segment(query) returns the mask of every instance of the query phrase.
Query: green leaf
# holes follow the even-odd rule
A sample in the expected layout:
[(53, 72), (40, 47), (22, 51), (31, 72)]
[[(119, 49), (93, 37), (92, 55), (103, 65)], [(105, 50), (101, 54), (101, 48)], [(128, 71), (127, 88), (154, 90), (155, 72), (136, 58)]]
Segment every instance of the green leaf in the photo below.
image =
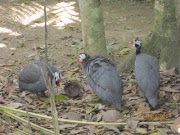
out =
[(175, 106), (174, 104), (170, 106), (172, 109), (176, 109), (176, 104)]
[(101, 99), (97, 99), (99, 100), (92, 101), (92, 104), (99, 104), (103, 102)]
[[(55, 97), (55, 101), (65, 100), (66, 98), (66, 97), (62, 95), (58, 95), (56, 96)], [(50, 98), (46, 98), (44, 102), (46, 103), (50, 103)]]
[(125, 110), (121, 113), (126, 114), (130, 111), (126, 110)]
[(64, 30), (69, 30), (73, 29), (73, 27), (65, 27)]

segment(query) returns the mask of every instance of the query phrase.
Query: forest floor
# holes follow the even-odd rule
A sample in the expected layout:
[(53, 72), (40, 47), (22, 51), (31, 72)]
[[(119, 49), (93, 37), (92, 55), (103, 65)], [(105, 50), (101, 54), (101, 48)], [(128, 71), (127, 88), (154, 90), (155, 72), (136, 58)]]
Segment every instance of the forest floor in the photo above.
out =
[[(165, 135), (174, 134), (177, 130), (176, 124), (171, 125), (172, 121), (180, 122), (177, 118), (180, 112), (179, 108), (180, 100), (180, 80), (174, 68), (165, 71), (161, 71), (161, 84), (160, 88), (158, 106), (153, 111), (145, 102), (144, 98), (140, 97), (138, 93), (138, 87), (135, 80), (133, 70), (124, 73), (120, 73), (124, 83), (124, 90), (122, 108), (121, 112), (117, 111), (109, 106), (98, 101), (98, 98), (87, 84), (85, 76), (81, 68), (81, 65), (77, 62), (78, 54), (83, 51), (82, 35), (79, 11), (77, 0), (47, 0), (48, 34), (48, 57), (50, 62), (56, 66), (63, 75), (63, 79), (60, 87), (56, 88), (58, 94), (64, 95), (67, 98), (63, 100), (57, 100), (56, 104), (59, 117), (83, 121), (90, 121), (99, 122), (103, 121), (110, 122), (124, 122), (129, 123), (125, 126), (103, 125), (76, 124), (60, 122), (61, 134), (102, 134), (106, 135), (113, 134), (123, 134), (127, 135), (140, 134), (150, 134), (154, 135), (161, 134)], [(39, 101), (34, 94), (27, 92), (18, 93), (18, 74), (25, 66), (44, 57), (44, 20), (43, 3), (36, 0), (1, 0), (0, 3), (0, 79), (0, 101), (1, 105), (18, 109), (25, 110), (25, 103), (26, 101), (29, 112), (51, 116), (50, 109), (50, 104)], [(117, 59), (122, 56), (127, 58), (129, 53), (134, 52), (129, 43), (132, 38), (137, 37), (143, 40), (149, 35), (153, 28), (154, 18), (153, 3), (148, 3), (144, 1), (126, 0), (104, 0), (102, 4), (104, 16), (105, 31), (107, 44), (108, 54), (113, 57), (116, 64), (121, 62)], [(16, 134), (20, 135), (29, 132), (29, 127), (18, 121), (10, 118), (2, 112), (0, 114), (0, 134)], [(66, 95), (63, 89), (67, 81), (77, 81), (83, 88), (81, 97), (71, 98)], [(29, 121), (53, 131), (52, 122), (48, 120), (31, 117)], [(32, 129), (34, 134), (46, 134), (37, 130)], [(165, 114), (160, 118), (151, 118), (156, 115)], [(26, 116), (17, 115), (27, 120)], [(162, 121), (169, 121), (163, 124)], [(109, 115), (113, 112), (113, 116)], [(148, 122), (143, 124), (142, 122)], [(145, 115), (145, 113), (150, 115)]]

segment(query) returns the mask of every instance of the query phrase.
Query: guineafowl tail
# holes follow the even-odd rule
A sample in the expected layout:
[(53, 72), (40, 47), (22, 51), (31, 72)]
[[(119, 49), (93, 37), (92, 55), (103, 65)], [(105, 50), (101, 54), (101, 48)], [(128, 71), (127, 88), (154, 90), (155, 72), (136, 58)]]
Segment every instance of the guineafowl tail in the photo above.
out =
[(156, 107), (157, 103), (157, 98), (150, 98), (152, 99), (148, 99), (150, 105), (154, 108)]

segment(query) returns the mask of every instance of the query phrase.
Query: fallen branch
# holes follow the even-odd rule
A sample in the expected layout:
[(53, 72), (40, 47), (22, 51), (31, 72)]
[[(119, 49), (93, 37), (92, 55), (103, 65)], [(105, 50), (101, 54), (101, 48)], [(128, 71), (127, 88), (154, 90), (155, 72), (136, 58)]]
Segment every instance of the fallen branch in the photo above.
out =
[[(13, 114), (9, 112), (1, 110), (0, 112), (16, 120), (28, 125), (28, 121), (21, 118), (20, 117)], [(45, 133), (52, 134), (50, 135), (55, 135), (55, 132), (52, 131), (37, 125), (31, 122), (30, 121), (31, 126), (36, 129), (44, 132)], [(25, 114), (26, 114), (26, 113), (24, 110)]]
[[(58, 121), (72, 123), (84, 124), (97, 125), (124, 125), (124, 126), (128, 124), (129, 123), (121, 122), (110, 122), (112, 123), (108, 122), (92, 122), (82, 121), (74, 120), (66, 119), (58, 118)], [(12, 112), (26, 115), (26, 111), (21, 110), (7, 107), (1, 106), (0, 105), (0, 110)], [(175, 121), (160, 121), (156, 122), (139, 122), (139, 125), (146, 125), (144, 124), (151, 125), (166, 124), (170, 124), (174, 122)], [(52, 117), (44, 115), (37, 114), (35, 113), (29, 112), (29, 116), (33, 117), (46, 119), (51, 120), (52, 120)]]

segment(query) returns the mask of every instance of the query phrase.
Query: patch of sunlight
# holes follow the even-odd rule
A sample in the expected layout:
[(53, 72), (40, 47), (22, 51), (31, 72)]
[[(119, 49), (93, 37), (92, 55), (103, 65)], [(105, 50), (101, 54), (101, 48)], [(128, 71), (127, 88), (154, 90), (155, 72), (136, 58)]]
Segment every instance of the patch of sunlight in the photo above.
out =
[(0, 48), (6, 48), (6, 45), (2, 43), (0, 43)]
[(79, 16), (78, 18), (79, 13), (75, 12), (74, 9), (75, 9), (74, 4), (77, 2), (70, 2), (68, 3), (64, 2), (60, 2), (62, 3), (58, 3), (54, 6), (53, 6), (52, 10), (53, 9), (51, 13), (55, 14), (57, 18), (56, 17), (54, 24), (52, 25), (59, 27), (57, 28), (61, 28), (66, 25), (70, 23), (75, 23), (75, 21), (80, 21)]
[[(46, 24), (43, 22), (41, 23), (36, 23), (31, 25), (31, 27), (42, 27)], [(48, 25), (54, 22), (55, 18), (54, 20), (51, 20), (47, 22), (47, 26)]]
[(11, 50), (16, 50), (16, 48), (8, 48)]
[[(37, 27), (44, 27), (44, 24), (45, 26), (43, 15), (44, 17), (44, 9), (43, 5), (41, 5), (33, 1), (31, 5), (22, 4), (17, 7), (13, 7), (11, 8), (12, 12), (12, 16), (14, 17), (14, 21), (18, 22), (26, 26)], [(74, 4), (77, 2), (60, 2), (53, 6), (47, 6), (47, 16), (48, 18), (47, 25), (51, 25), (61, 28), (66, 25), (70, 23), (75, 23), (75, 21), (80, 21), (79, 16), (78, 18), (79, 13), (75, 12), (74, 9), (75, 9)]]
[[(12, 16), (14, 17), (14, 21), (16, 21), (23, 24), (23, 25), (27, 25), (27, 26), (34, 21), (42, 17), (43, 15), (44, 17), (44, 7), (41, 5), (35, 2), (32, 2), (32, 5), (28, 5), (24, 4), (24, 3), (20, 5), (17, 7), (13, 7), (11, 8), (12, 12)], [(48, 7), (46, 10), (49, 11)]]
[(5, 9), (1, 6), (0, 4), (0, 9)]
[(178, 133), (180, 133), (180, 125), (178, 128)]
[(6, 33), (10, 35), (17, 36), (22, 35), (17, 32), (13, 32), (11, 29), (5, 28), (0, 26), (0, 33)]

